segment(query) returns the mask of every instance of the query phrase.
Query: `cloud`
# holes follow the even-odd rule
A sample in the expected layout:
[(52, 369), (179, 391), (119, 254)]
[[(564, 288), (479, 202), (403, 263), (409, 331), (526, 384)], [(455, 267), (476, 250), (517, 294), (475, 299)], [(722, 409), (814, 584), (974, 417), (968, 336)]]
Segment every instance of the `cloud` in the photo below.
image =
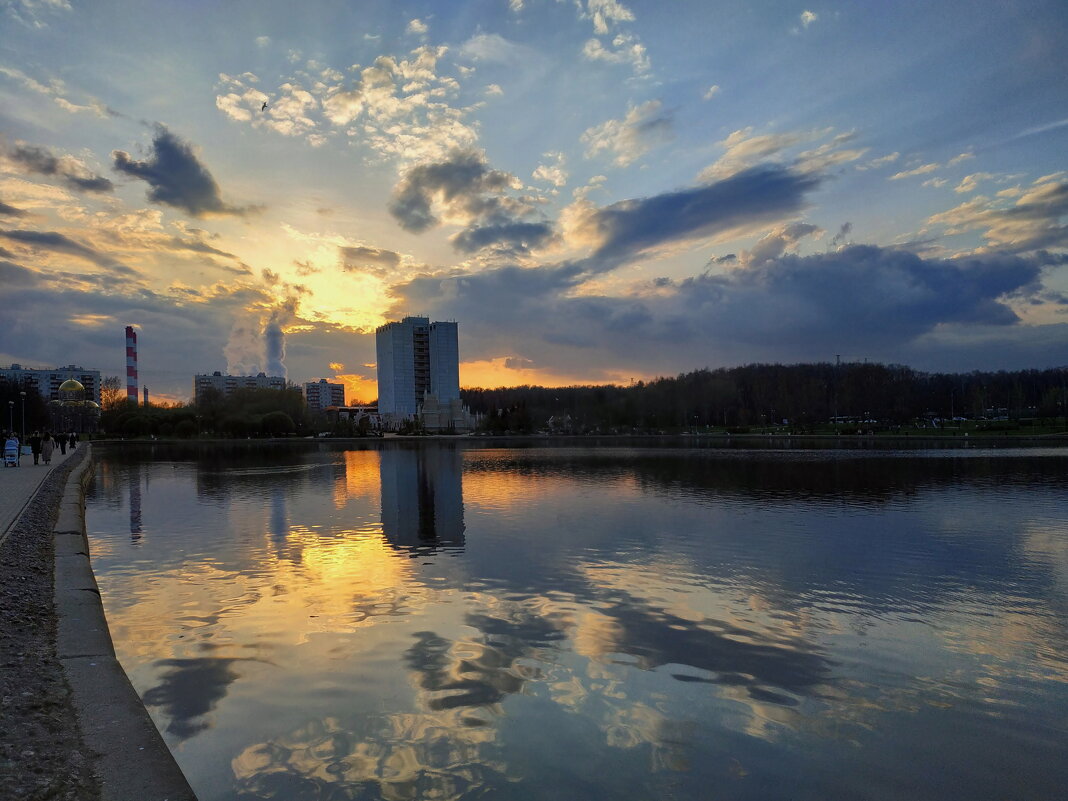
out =
[(16, 217), (26, 216), (29, 213), (24, 210), (20, 209), (0, 201), (0, 215)]
[(152, 187), (147, 194), (150, 201), (182, 209), (194, 217), (248, 214), (253, 208), (232, 206), (222, 200), (218, 186), (208, 169), (199, 161), (190, 144), (182, 140), (161, 124), (157, 124), (149, 158), (141, 161), (134, 160), (127, 152), (119, 150), (112, 151), (114, 168), (121, 173), (146, 181)]
[(56, 79), (51, 79), (46, 85), (19, 70), (7, 67), (0, 66), (0, 74), (20, 83), (25, 89), (49, 98), (63, 110), (69, 113), (90, 113), (100, 118), (119, 116), (117, 112), (105, 105), (102, 101), (90, 96), (86, 104), (79, 104), (69, 100), (67, 88), (63, 81)]
[(889, 176), (888, 180), (900, 180), (908, 177), (912, 177), (933, 172), (941, 166), (937, 163), (929, 163), (899, 172)]
[(418, 308), (433, 316), (460, 318), (464, 358), (473, 360), (509, 356), (552, 365), (562, 374), (589, 376), (590, 364), (613, 364), (615, 369), (657, 374), (701, 366), (769, 359), (777, 361), (825, 359), (847, 340), (857, 352), (899, 363), (903, 353), (931, 353), (932, 343), (948, 325), (960, 336), (981, 330), (1005, 343), (1030, 335), (1004, 298), (1036, 290), (1045, 259), (1005, 255), (953, 260), (925, 258), (909, 252), (872, 246), (853, 246), (811, 256), (783, 255), (740, 269), (661, 284), (655, 295), (608, 297), (575, 291), (583, 278), (572, 263), (537, 269), (511, 267), (447, 276), (421, 276), (395, 288), (396, 309)]
[(819, 19), (818, 15), (816, 13), (809, 10), (804, 10), (800, 15), (799, 19), (803, 28), (807, 28)]
[(993, 174), (985, 172), (980, 172), (966, 175), (955, 188), (954, 191), (960, 194), (973, 192), (978, 188), (978, 184), (984, 180), (988, 180), (995, 177)]
[(824, 231), (817, 226), (805, 223), (796, 222), (779, 226), (772, 231), (766, 234), (755, 244), (751, 250), (741, 252), (738, 260), (741, 265), (748, 268), (761, 267), (770, 262), (781, 257), (785, 252), (795, 250), (803, 238), (813, 235), (818, 237), (823, 235)]
[(717, 84), (711, 86), (704, 92), (702, 96), (704, 100), (710, 100), (721, 92), (721, 87)]
[[(411, 50), (407, 58), (382, 55), (347, 81), (342, 71), (310, 61), (271, 92), (267, 109), (260, 108), (269, 95), (243, 76), (219, 75), (215, 105), (233, 120), (290, 137), (301, 137), (312, 147), (322, 147), (333, 136), (344, 134), (352, 144), (368, 149), (377, 155), (407, 164), (437, 160), (453, 149), (472, 146), (478, 139), (477, 129), (465, 121), (477, 106), (455, 106), (451, 99), (460, 91), (460, 82), (450, 75), (438, 75), (438, 62), (449, 49), (424, 45)], [(472, 44), (467, 57), (479, 49)], [(532, 51), (516, 46), (515, 50)]]
[(650, 71), (651, 65), (645, 47), (637, 37), (630, 33), (618, 32), (612, 35), (613, 30), (621, 23), (633, 22), (635, 18), (633, 12), (616, 0), (587, 0), (585, 7), (579, 0), (576, 4), (580, 12), (580, 18), (592, 21), (595, 36), (612, 37), (606, 41), (596, 38), (589, 39), (585, 44), (582, 51), (584, 57), (591, 61), (601, 61), (612, 64), (629, 64), (638, 77), (644, 76)]
[(4, 11), (7, 15), (30, 28), (39, 29), (47, 27), (46, 18), (62, 12), (70, 12), (72, 8), (68, 0), (7, 0), (3, 5)]
[(1068, 223), (1062, 222), (1068, 214), (1068, 180), (1039, 180), (1016, 197), (1006, 196), (995, 199), (978, 196), (950, 210), (931, 216), (927, 221), (928, 225), (944, 225), (946, 235), (954, 235), (976, 230), (981, 231), (991, 250), (1023, 252), (1047, 248), (1068, 248)]
[(730, 232), (739, 232), (782, 220), (798, 213), (803, 208), (805, 195), (819, 186), (822, 179), (814, 174), (804, 174), (776, 165), (765, 165), (748, 169), (711, 184), (645, 198), (622, 201), (603, 208), (587, 208), (580, 210), (572, 224), (578, 237), (595, 245), (593, 260), (605, 262), (602, 268), (630, 256), (674, 242), (709, 238)]
[(41, 232), (29, 230), (0, 230), (0, 236), (14, 242), (30, 247), (75, 256), (102, 267), (129, 274), (136, 274), (133, 270), (121, 264), (110, 256), (78, 242), (58, 232)]
[(635, 20), (634, 13), (616, 0), (588, 0), (583, 16), (592, 20), (595, 33), (603, 35), (609, 34), (611, 27), (621, 22), (630, 22)]
[(214, 247), (199, 239), (184, 239), (177, 237), (172, 237), (169, 243), (174, 249), (219, 256), (224, 258), (233, 259), (237, 258), (234, 254)]
[(406, 28), (406, 32), (410, 34), (421, 35), (425, 35), (428, 31), (428, 27), (426, 23), (416, 17), (409, 22)]
[(587, 145), (586, 156), (590, 158), (602, 152), (614, 153), (614, 164), (623, 167), (628, 166), (654, 147), (671, 139), (673, 125), (670, 115), (661, 112), (662, 104), (660, 100), (652, 100), (637, 106), (631, 106), (623, 120), (610, 120), (588, 129), (581, 135), (580, 140)]
[(339, 250), (342, 260), (343, 269), (350, 271), (366, 272), (374, 275), (383, 276), (396, 269), (401, 263), (401, 255), (393, 251), (363, 246), (341, 246)]
[(29, 172), (60, 178), (65, 185), (76, 190), (97, 193), (113, 192), (114, 186), (109, 179), (93, 173), (79, 161), (71, 156), (67, 155), (57, 157), (45, 148), (19, 143), (7, 151), (6, 156)]
[(522, 222), (511, 222), (468, 228), (454, 236), (451, 241), (456, 251), (466, 254), (474, 253), (488, 247), (494, 247), (498, 253), (506, 253), (513, 256), (527, 255), (532, 251), (542, 248), (554, 239), (554, 232), (551, 224), (544, 222)]
[(490, 169), (483, 154), (471, 150), (459, 150), (451, 152), (446, 160), (430, 164), (418, 165), (407, 172), (395, 189), (388, 209), (405, 230), (420, 234), (441, 222), (434, 213), (434, 204), (442, 206), (447, 214), (455, 220), (469, 224), (480, 218), (504, 215), (505, 209), (497, 197), (510, 188), (517, 188), (518, 183), (512, 174)]
[(852, 223), (847, 221), (840, 226), (839, 230), (832, 239), (830, 244), (832, 248), (836, 248), (846, 243), (846, 239), (852, 231)]
[(471, 61), (505, 65), (515, 67), (521, 67), (537, 59), (536, 51), (529, 47), (509, 40), (495, 33), (480, 33), (473, 36), (463, 43), (458, 50), (458, 55), (463, 59)]
[(10, 261), (0, 259), (0, 286), (7, 288), (35, 286), (39, 281), (39, 277), (36, 273)]
[(601, 61), (612, 64), (630, 64), (636, 75), (643, 76), (651, 70), (651, 63), (648, 57), (645, 46), (633, 35), (620, 33), (616, 35), (607, 47), (604, 43), (595, 38), (589, 39), (585, 44), (582, 51), (584, 57), (591, 61)]
[(862, 170), (874, 169), (897, 161), (900, 157), (900, 153), (895, 151), (884, 156), (873, 159), (861, 165), (857, 165), (857, 169)]
[(754, 135), (752, 126), (742, 129), (736, 130), (716, 144), (725, 149), (724, 154), (714, 163), (702, 171), (697, 178), (701, 181), (720, 180), (774, 157), (795, 146), (816, 140), (829, 134), (830, 130), (810, 131), (797, 131)]
[(255, 42), (257, 47), (264, 48), (268, 46), (272, 41), (270, 36), (263, 35), (255, 38)]
[(569, 176), (565, 168), (566, 157), (563, 152), (554, 151), (543, 154), (544, 158), (548, 159), (549, 163), (540, 165), (533, 171), (532, 176), (535, 180), (545, 181), (558, 188), (566, 185)]
[(388, 210), (405, 229), (417, 234), (426, 231), (443, 221), (465, 227), (450, 239), (454, 249), (467, 255), (489, 249), (495, 256), (521, 257), (555, 240), (554, 228), (548, 222), (530, 219), (536, 212), (535, 198), (507, 194), (512, 190), (521, 189), (521, 183), (512, 174), (491, 169), (482, 153), (468, 150), (452, 152), (445, 161), (417, 166), (407, 172), (394, 190)]

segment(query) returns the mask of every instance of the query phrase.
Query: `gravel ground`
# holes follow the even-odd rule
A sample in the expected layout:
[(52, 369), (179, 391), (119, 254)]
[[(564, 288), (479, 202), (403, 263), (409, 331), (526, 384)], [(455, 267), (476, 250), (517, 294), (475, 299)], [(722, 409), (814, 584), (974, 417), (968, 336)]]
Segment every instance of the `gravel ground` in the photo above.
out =
[(91, 768), (92, 755), (84, 743), (71, 701), (71, 692), (56, 653), (56, 615), (54, 607), (54, 546), (52, 531), (65, 484), (71, 470), (85, 457), (86, 448), (51, 471), (31, 503), (0, 548), (0, 742), (0, 799), (58, 799), (76, 801), (100, 801), (100, 790)]

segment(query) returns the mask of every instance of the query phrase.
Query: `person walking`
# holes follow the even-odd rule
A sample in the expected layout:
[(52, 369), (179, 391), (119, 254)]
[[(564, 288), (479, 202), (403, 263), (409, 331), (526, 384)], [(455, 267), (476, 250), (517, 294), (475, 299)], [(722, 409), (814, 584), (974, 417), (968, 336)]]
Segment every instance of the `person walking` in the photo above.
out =
[(55, 446), (55, 441), (47, 430), (45, 431), (41, 439), (41, 454), (44, 465), (49, 465), (52, 457)]
[(68, 440), (68, 444), (71, 449), (72, 450), (76, 449), (78, 441), (77, 435), (73, 430), (69, 432)]
[(41, 453), (42, 439), (39, 431), (35, 430), (32, 435), (28, 438), (28, 443), (30, 446), (33, 457), (33, 462), (35, 466), (39, 465), (39, 461)]
[(58, 433), (55, 437), (56, 443), (60, 446), (61, 454), (66, 455), (67, 435), (63, 433)]

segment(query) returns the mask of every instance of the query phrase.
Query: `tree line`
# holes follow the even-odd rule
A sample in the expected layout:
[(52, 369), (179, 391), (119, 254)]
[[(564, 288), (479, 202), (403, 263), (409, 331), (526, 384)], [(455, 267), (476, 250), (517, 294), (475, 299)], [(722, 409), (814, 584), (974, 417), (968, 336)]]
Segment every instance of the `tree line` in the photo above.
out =
[[(968, 373), (927, 373), (904, 366), (869, 363), (812, 363), (791, 365), (755, 364), (730, 368), (706, 369), (625, 385), (587, 385), (551, 388), (536, 386), (461, 389), (462, 401), (481, 418), (481, 429), (492, 433), (550, 431), (562, 433), (647, 433), (718, 429), (741, 432), (773, 426), (800, 433), (836, 428), (870, 430), (920, 423), (943, 425), (957, 417), (982, 422), (983, 427), (1018, 427), (1034, 421), (1068, 425), (1068, 368)], [(212, 390), (204, 392), (195, 404), (158, 404), (144, 407), (127, 400), (119, 377), (102, 380), (99, 431), (110, 436), (237, 437), (306, 435), (326, 430), (343, 435), (368, 434), (343, 421), (331, 421), (309, 410), (299, 388), (238, 390), (227, 396)], [(23, 405), (22, 388), (0, 380), (0, 414), (11, 416), (19, 429)], [(26, 423), (30, 431), (49, 424), (46, 403), (34, 390), (25, 397)]]
[(102, 412), (99, 427), (102, 433), (127, 437), (152, 436), (191, 438), (203, 435), (239, 438), (310, 433), (317, 420), (310, 414), (299, 387), (289, 387), (282, 390), (258, 388), (237, 390), (226, 396), (214, 389), (205, 390), (194, 404), (159, 404), (144, 406), (129, 401), (110, 386), (110, 378), (102, 382)]
[(790, 365), (756, 364), (730, 368), (704, 369), (625, 386), (597, 385), (551, 388), (531, 386), (491, 389), (463, 389), (460, 396), (472, 411), (483, 416), (483, 427), (490, 431), (570, 430), (574, 432), (628, 433), (717, 428), (743, 430), (774, 425), (798, 432), (826, 429), (829, 424), (869, 429), (957, 418), (995, 422), (1053, 419), (1065, 416), (1067, 368), (969, 373), (927, 373), (904, 366), (872, 363), (811, 363)]

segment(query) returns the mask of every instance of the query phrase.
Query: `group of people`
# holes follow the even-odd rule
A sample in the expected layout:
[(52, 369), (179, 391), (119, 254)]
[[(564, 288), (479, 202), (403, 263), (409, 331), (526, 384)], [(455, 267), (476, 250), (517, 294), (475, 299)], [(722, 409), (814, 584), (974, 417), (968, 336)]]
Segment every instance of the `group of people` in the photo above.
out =
[[(34, 465), (40, 464), (42, 460), (45, 465), (50, 464), (54, 451), (58, 447), (65, 456), (68, 447), (76, 449), (79, 439), (77, 433), (72, 431), (65, 434), (61, 433), (54, 435), (47, 431), (35, 431), (26, 440), (25, 444), (29, 446)], [(17, 433), (13, 431), (7, 433), (3, 436), (4, 444), (4, 466), (19, 466), (22, 444)]]

